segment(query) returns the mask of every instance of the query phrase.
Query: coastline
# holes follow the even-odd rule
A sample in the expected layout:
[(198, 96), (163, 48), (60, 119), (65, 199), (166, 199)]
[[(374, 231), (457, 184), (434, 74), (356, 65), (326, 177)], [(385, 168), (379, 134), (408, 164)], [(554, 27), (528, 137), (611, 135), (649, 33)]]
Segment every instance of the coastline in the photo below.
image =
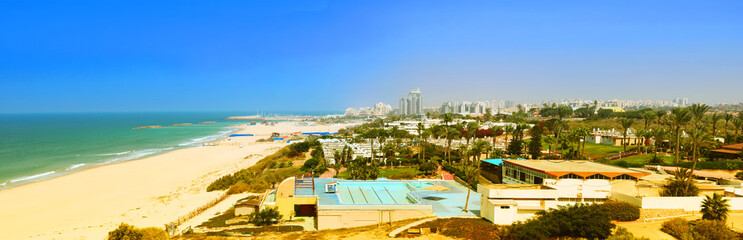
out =
[(206, 192), (205, 188), (214, 179), (252, 165), (264, 156), (272, 153), (287, 144), (283, 142), (255, 143), (256, 139), (268, 137), (273, 132), (318, 131), (335, 131), (347, 125), (321, 126), (297, 126), (292, 122), (282, 122), (272, 126), (256, 126), (236, 125), (240, 130), (236, 133), (252, 133), (257, 136), (225, 138), (229, 141), (238, 142), (244, 146), (201, 146), (179, 149), (135, 160), (114, 163), (85, 169), (77, 172), (0, 191), (0, 232), (4, 232), (0, 239), (17, 239), (21, 238), (42, 239), (101, 239), (120, 223), (124, 222), (140, 227), (160, 227), (193, 209), (217, 197), (222, 191)]
[(125, 153), (108, 153), (99, 155), (109, 155), (113, 157), (102, 162), (90, 162), (73, 164), (66, 168), (49, 171), (32, 175), (24, 176), (11, 180), (0, 182), (0, 192), (10, 189), (53, 179), (95, 168), (100, 167), (134, 161), (156, 156), (174, 151), (197, 147), (200, 147), (200, 144), (222, 140), (227, 138), (230, 135), (244, 130), (240, 127), (246, 125), (243, 123), (237, 123), (234, 125), (223, 127), (227, 130), (200, 137), (200, 138), (209, 139), (208, 141), (196, 141), (179, 143), (167, 148), (153, 148), (138, 150), (131, 150), (126, 153), (134, 153), (144, 151), (150, 151), (154, 150), (155, 152), (139, 156), (129, 157), (131, 156), (116, 157)]

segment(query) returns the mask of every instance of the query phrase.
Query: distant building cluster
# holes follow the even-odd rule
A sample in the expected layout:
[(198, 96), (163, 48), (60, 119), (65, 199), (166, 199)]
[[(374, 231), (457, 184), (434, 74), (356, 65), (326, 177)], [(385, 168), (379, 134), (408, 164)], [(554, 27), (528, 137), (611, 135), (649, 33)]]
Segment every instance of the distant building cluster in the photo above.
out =
[(477, 101), (473, 102), (469, 101), (451, 101), (443, 103), (439, 110), (439, 111), (443, 113), (470, 114), (484, 114), (486, 111), (486, 109), (491, 109), (492, 113), (496, 113), (500, 111), (514, 110), (517, 105), (514, 101), (506, 100), (493, 100), (491, 101)]
[(408, 95), (400, 99), (399, 104), (399, 113), (402, 115), (415, 115), (423, 113), (423, 104), (420, 89), (413, 89)]
[(653, 100), (621, 100), (617, 99), (609, 100), (594, 100), (572, 99), (567, 99), (552, 101), (546, 101), (542, 104), (552, 105), (552, 104), (569, 106), (575, 109), (587, 106), (596, 106), (599, 108), (619, 108), (623, 109), (628, 108), (648, 108), (671, 107), (685, 107), (690, 105), (690, 102), (688, 98), (676, 98), (671, 101)]
[(390, 105), (380, 102), (371, 107), (362, 107), (358, 109), (355, 109), (351, 107), (347, 108), (344, 115), (347, 116), (385, 116), (392, 112), (392, 108)]

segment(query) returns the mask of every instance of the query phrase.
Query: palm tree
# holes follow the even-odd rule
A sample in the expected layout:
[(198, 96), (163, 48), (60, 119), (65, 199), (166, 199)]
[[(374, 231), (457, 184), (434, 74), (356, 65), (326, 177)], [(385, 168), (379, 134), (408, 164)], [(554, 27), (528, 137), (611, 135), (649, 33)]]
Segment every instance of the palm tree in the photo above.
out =
[(725, 113), (723, 116), (723, 118), (725, 121), (725, 127), (724, 125), (725, 132), (723, 133), (727, 134), (728, 133), (727, 128), (728, 130), (728, 122), (729, 124), (730, 120), (732, 120), (734, 116), (733, 115), (729, 113)]
[(655, 138), (655, 155), (657, 158), (657, 154), (663, 141), (668, 139), (668, 135), (669, 135), (668, 131), (666, 129), (659, 126), (652, 131), (652, 137)]
[(705, 104), (694, 104), (689, 107), (691, 113), (692, 119), (695, 125), (698, 126), (702, 124), (704, 119), (704, 116), (708, 110), (712, 108), (711, 107)]
[(453, 120), (453, 116), (451, 114), (447, 113), (443, 116), (443, 122), (448, 126)]
[(706, 196), (701, 206), (702, 219), (709, 220), (723, 221), (723, 222), (727, 219), (728, 213), (730, 209), (729, 199), (724, 199), (723, 196), (715, 192), (712, 197)]
[(716, 136), (716, 124), (721, 120), (723, 116), (722, 115), (717, 113), (713, 113), (710, 117), (710, 119), (712, 123), (712, 135), (713, 137)]
[(472, 144), (471, 151), (475, 161), (476, 161), (478, 164), (481, 157), (481, 154), (486, 151), (490, 148), (490, 146), (488, 142), (483, 140), (477, 140)]
[(655, 112), (657, 117), (656, 120), (657, 118), (657, 123), (660, 127), (661, 121), (664, 117), (665, 115), (666, 117), (667, 112), (663, 110), (659, 110)]
[(496, 138), (502, 134), (503, 134), (504, 129), (500, 126), (497, 126), (493, 125), (490, 129), (492, 136), (492, 147), (495, 147), (496, 143)]
[(453, 140), (454, 139), (458, 137), (459, 137), (460, 133), (456, 128), (447, 126), (444, 126), (445, 132), (445, 137), (447, 141), (447, 159), (450, 165), (451, 163), (451, 144)]
[(468, 185), (473, 180), (479, 177), (479, 169), (474, 167), (466, 167), (464, 171), (466, 180), (468, 184), (467, 188), (468, 188), (467, 199), (466, 197), (465, 207), (462, 212), (467, 212), (469, 200), (471, 189), (472, 187)]
[(379, 134), (379, 129), (370, 129), (362, 134), (362, 137), (368, 139), (369, 139), (371, 152), (371, 159), (373, 163), (375, 158), (374, 143), (374, 139), (378, 138)]
[(674, 153), (675, 154), (674, 163), (677, 164), (679, 163), (680, 142), (681, 130), (691, 119), (691, 113), (688, 108), (677, 108), (679, 107), (671, 109), (671, 113), (669, 117), (670, 122), (675, 129), (675, 134), (676, 139)]
[(675, 179), (669, 181), (663, 188), (661, 192), (661, 196), (697, 196), (699, 191), (695, 184), (692, 176), (688, 169), (679, 168), (671, 172)]
[(510, 125), (505, 125), (505, 138), (504, 142), (507, 147), (508, 144), (508, 136), (512, 134), (515, 130), (515, 129), (512, 125), (508, 124)]
[(624, 148), (624, 152), (626, 152), (626, 147), (629, 142), (628, 140), (626, 144), (625, 141), (627, 138), (628, 131), (634, 123), (634, 119), (627, 118), (623, 118), (619, 120), (623, 130), (623, 135), (622, 144)]
[(713, 139), (706, 132), (705, 126), (700, 125), (692, 129), (689, 133), (689, 139), (693, 147), (693, 156), (692, 158), (693, 162), (691, 170), (692, 175), (694, 171), (698, 161), (699, 153), (701, 147), (707, 145)]
[(480, 129), (480, 125), (476, 122), (468, 122), (465, 129), (465, 135), (467, 143), (469, 146), (470, 139), (475, 137), (476, 135), (476, 131)]
[(563, 129), (564, 125), (563, 119), (571, 116), (573, 112), (571, 108), (565, 105), (561, 105), (556, 108), (556, 113), (558, 117), (558, 121), (555, 122), (555, 140), (556, 138), (555, 145), (555, 151), (557, 151), (559, 143), (560, 135), (560, 134)]
[(743, 125), (743, 120), (742, 120), (739, 118), (734, 118), (733, 120), (732, 118), (733, 127), (734, 125), (735, 134), (738, 135), (739, 131)]
[(646, 131), (649, 127), (649, 124), (658, 117), (657, 116), (656, 113), (651, 111), (647, 111), (642, 114), (642, 117), (644, 121), (644, 128)]

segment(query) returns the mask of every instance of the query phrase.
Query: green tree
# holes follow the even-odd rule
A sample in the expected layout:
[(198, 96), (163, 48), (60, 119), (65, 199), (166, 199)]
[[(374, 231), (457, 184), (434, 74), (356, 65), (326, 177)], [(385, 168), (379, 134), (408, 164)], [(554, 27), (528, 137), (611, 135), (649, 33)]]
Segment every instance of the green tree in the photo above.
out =
[(688, 108), (673, 108), (669, 116), (669, 120), (671, 124), (675, 130), (675, 134), (676, 142), (675, 140), (674, 159), (674, 163), (677, 164), (680, 162), (679, 156), (680, 148), (680, 142), (681, 132), (682, 128), (686, 126), (691, 119), (691, 113)]
[(642, 117), (644, 121), (644, 129), (647, 130), (649, 129), (649, 125), (652, 121), (656, 119), (657, 117), (656, 113), (651, 111), (647, 111), (642, 114)]
[(625, 153), (626, 152), (627, 144), (629, 144), (629, 142), (627, 139), (628, 130), (629, 130), (634, 123), (634, 120), (630, 118), (621, 118), (619, 121), (622, 127), (623, 131), (623, 135), (622, 144), (624, 148)]
[(706, 196), (704, 201), (702, 203), (701, 208), (702, 218), (706, 220), (711, 220), (724, 221), (727, 219), (728, 213), (730, 209), (729, 199), (724, 199), (723, 196), (715, 192), (712, 197)]
[(722, 114), (714, 113), (710, 116), (710, 118), (712, 126), (712, 135), (714, 138), (717, 134), (716, 135), (717, 129), (717, 124), (722, 118), (723, 117)]
[(543, 131), (544, 133), (544, 125), (543, 127), (544, 122), (538, 122), (530, 131), (531, 136), (530, 140), (531, 139), (528, 146), (528, 151), (531, 156), (532, 159), (538, 159), (541, 157), (542, 141), (541, 142)]
[(724, 133), (727, 134), (728, 132), (728, 123), (732, 120), (734, 116), (733, 115), (729, 113), (725, 113), (723, 116), (723, 118), (725, 121), (724, 130), (725, 128)]

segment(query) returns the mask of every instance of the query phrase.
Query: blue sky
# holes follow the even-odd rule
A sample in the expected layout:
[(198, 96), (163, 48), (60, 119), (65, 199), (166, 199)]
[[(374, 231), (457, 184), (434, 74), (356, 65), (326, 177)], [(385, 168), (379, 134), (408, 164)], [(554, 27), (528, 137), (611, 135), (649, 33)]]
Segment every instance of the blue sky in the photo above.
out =
[(427, 105), (435, 106), (446, 100), (479, 100), (506, 99), (528, 102), (565, 98), (605, 99), (664, 99), (685, 97), (711, 104), (743, 101), (743, 2), (739, 1), (199, 1), (35, 1), (10, 0), (0, 2), (0, 112), (187, 111), (263, 110), (268, 111), (313, 110), (342, 110), (349, 106), (369, 106), (380, 100), (396, 107), (397, 99), (413, 88), (421, 88)]

